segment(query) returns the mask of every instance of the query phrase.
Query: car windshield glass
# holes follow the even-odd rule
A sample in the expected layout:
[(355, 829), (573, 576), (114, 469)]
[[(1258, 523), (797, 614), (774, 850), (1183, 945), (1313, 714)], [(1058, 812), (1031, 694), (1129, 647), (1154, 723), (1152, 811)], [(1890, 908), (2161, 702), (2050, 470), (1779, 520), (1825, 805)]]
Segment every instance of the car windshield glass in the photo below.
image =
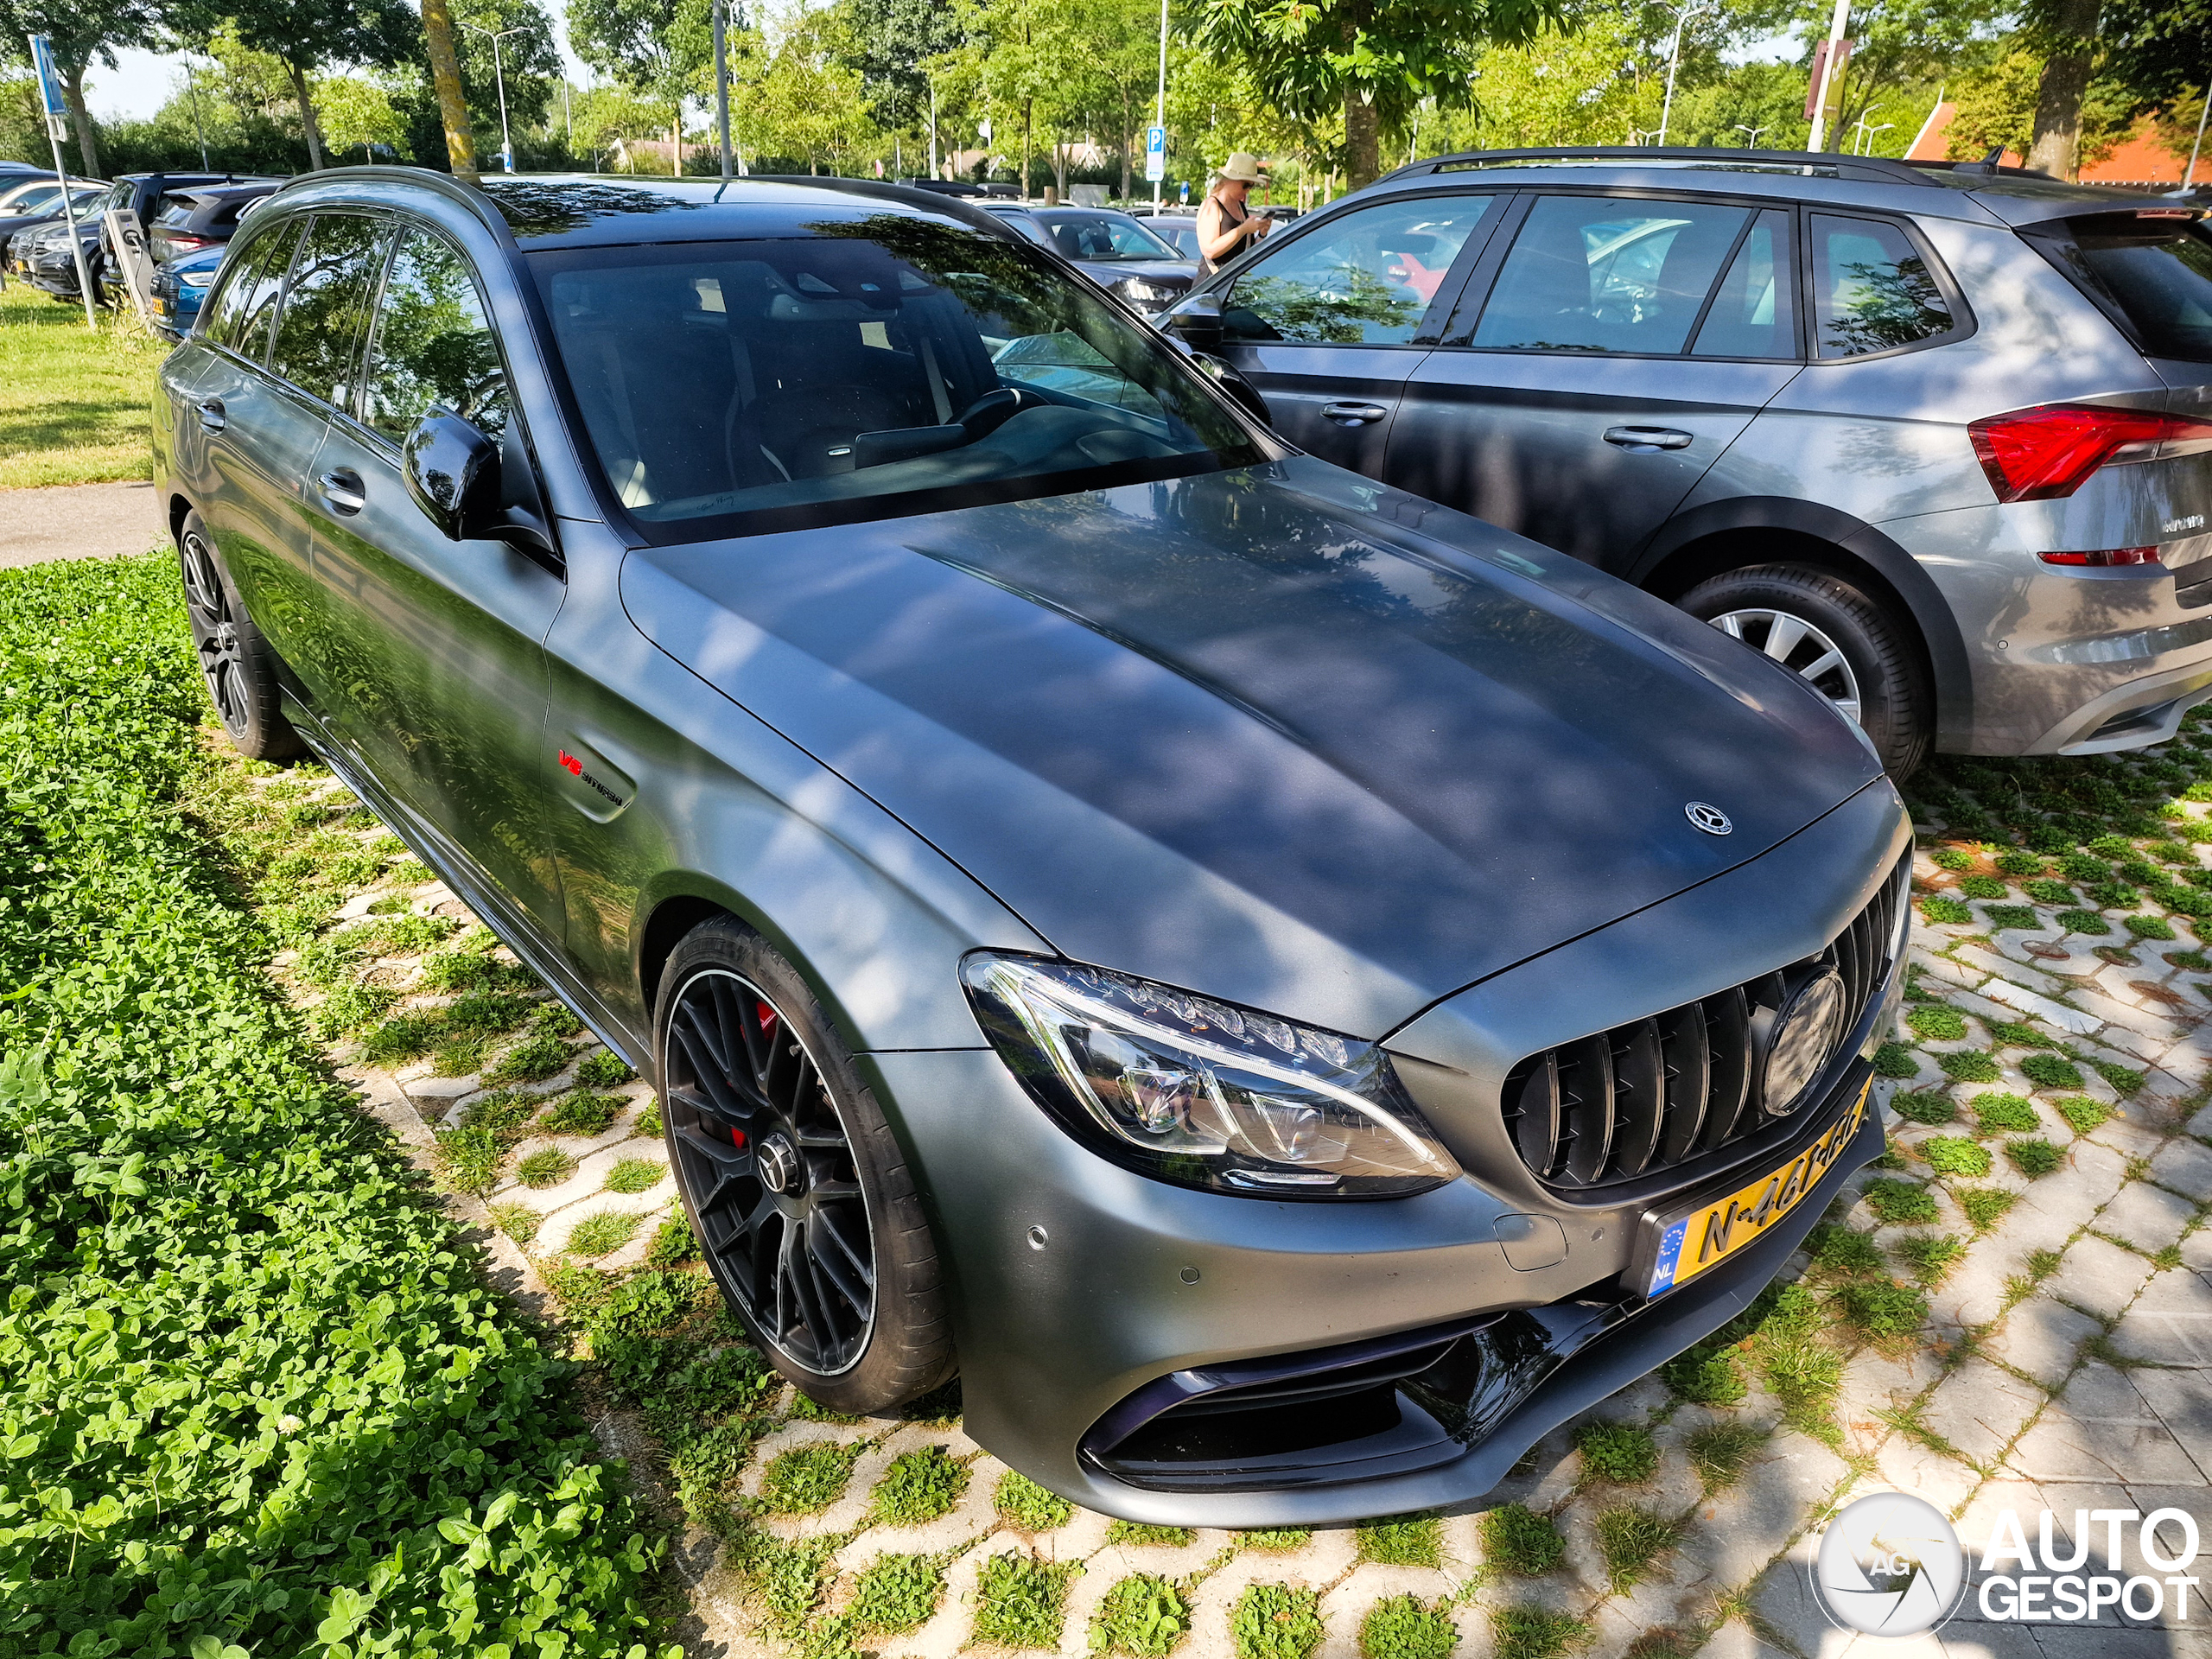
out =
[(2079, 264), (2126, 316), (2150, 356), (2212, 363), (2212, 239), (2193, 226), (2177, 228), (2169, 224), (2145, 234), (2121, 228), (2077, 231), (2074, 239)]
[(613, 494), (647, 535), (665, 542), (846, 522), (1181, 476), (1263, 460), (1265, 453), (1177, 353), (1041, 254), (999, 237), (898, 214), (814, 225), (815, 236), (542, 252), (530, 256), (586, 430)]
[(0, 191), (0, 216), (33, 213), (56, 204), (60, 195), (60, 187), (51, 184), (29, 186), (12, 190)]
[(1079, 214), (1060, 213), (1039, 218), (1058, 251), (1070, 259), (1097, 261), (1135, 260), (1173, 260), (1179, 257), (1176, 251), (1135, 219), (1112, 214)]

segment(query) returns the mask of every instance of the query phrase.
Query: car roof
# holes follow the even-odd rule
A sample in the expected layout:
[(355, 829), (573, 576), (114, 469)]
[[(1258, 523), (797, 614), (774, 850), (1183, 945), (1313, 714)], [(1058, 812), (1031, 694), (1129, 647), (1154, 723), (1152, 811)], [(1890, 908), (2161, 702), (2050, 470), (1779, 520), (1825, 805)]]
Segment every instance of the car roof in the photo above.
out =
[(823, 224), (851, 224), (887, 213), (1020, 238), (1001, 219), (962, 199), (888, 182), (832, 178), (743, 177), (729, 181), (579, 175), (499, 175), (474, 187), (428, 169), (384, 165), (327, 169), (289, 180), (268, 200), (280, 207), (296, 197), (305, 207), (347, 200), (379, 206), (403, 206), (411, 198), (438, 197), (470, 213), (497, 237), (527, 250), (810, 235)]
[(1604, 188), (1672, 188), (1726, 194), (1791, 196), (1952, 217), (1988, 218), (2015, 225), (2131, 207), (2174, 206), (2152, 192), (2066, 183), (2023, 168), (2000, 168), (1983, 163), (1916, 162), (1824, 153), (1683, 147), (1585, 146), (1461, 152), (1424, 158), (1387, 174), (1369, 189), (1417, 188), (1443, 181), (1470, 182), (1491, 174), (1490, 182)]

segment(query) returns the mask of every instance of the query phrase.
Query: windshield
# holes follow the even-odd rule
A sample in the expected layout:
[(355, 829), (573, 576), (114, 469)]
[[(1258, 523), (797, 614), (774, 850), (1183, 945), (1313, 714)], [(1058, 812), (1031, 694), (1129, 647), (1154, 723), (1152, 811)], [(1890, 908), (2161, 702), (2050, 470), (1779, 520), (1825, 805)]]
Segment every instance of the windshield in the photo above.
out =
[(1178, 353), (1039, 253), (1001, 238), (900, 214), (816, 225), (810, 237), (547, 251), (529, 256), (588, 435), (612, 492), (649, 538), (664, 543), (846, 522), (1183, 476), (1265, 459), (1256, 442)]
[(1134, 219), (1107, 213), (1057, 213), (1037, 216), (1061, 254), (1072, 260), (1106, 261), (1128, 260), (1177, 260), (1182, 256)]

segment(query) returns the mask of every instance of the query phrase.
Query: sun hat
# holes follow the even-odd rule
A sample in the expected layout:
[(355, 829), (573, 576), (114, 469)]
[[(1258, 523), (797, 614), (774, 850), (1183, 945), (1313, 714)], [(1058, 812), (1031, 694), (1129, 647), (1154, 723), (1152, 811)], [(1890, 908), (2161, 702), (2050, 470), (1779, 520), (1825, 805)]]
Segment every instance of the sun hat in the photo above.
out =
[(1251, 153), (1240, 151), (1230, 154), (1217, 171), (1217, 177), (1224, 180), (1232, 180), (1249, 183), (1266, 182), (1267, 175), (1256, 156)]

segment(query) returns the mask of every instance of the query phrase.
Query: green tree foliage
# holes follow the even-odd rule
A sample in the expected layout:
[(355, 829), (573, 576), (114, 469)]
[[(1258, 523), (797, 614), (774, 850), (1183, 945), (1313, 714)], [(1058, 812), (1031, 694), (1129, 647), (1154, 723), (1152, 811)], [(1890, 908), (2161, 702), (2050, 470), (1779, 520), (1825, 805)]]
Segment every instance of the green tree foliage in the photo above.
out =
[(146, 43), (152, 35), (156, 16), (153, 0), (0, 0), (0, 64), (29, 64), (29, 36), (42, 34), (51, 41), (86, 176), (99, 177), (101, 170), (93, 125), (85, 102), (85, 75), (96, 61), (115, 68), (117, 48)]
[(1271, 106), (1309, 120), (1341, 110), (1344, 124), (1346, 170), (1353, 188), (1370, 181), (1379, 172), (1381, 132), (1406, 130), (1414, 109), (1425, 99), (1440, 108), (1463, 107), (1473, 99), (1471, 78), (1481, 47), (1524, 44), (1562, 15), (1555, 0), (1206, 0), (1197, 36), (1209, 49), (1249, 62), (1255, 85)]
[(421, 26), (418, 14), (400, 0), (172, 0), (163, 21), (179, 33), (195, 39), (211, 36), (227, 25), (243, 47), (273, 56), (283, 67), (296, 100), (311, 168), (321, 168), (325, 163), (313, 94), (312, 79), (327, 65), (340, 64), (385, 69), (412, 59), (419, 49)]

